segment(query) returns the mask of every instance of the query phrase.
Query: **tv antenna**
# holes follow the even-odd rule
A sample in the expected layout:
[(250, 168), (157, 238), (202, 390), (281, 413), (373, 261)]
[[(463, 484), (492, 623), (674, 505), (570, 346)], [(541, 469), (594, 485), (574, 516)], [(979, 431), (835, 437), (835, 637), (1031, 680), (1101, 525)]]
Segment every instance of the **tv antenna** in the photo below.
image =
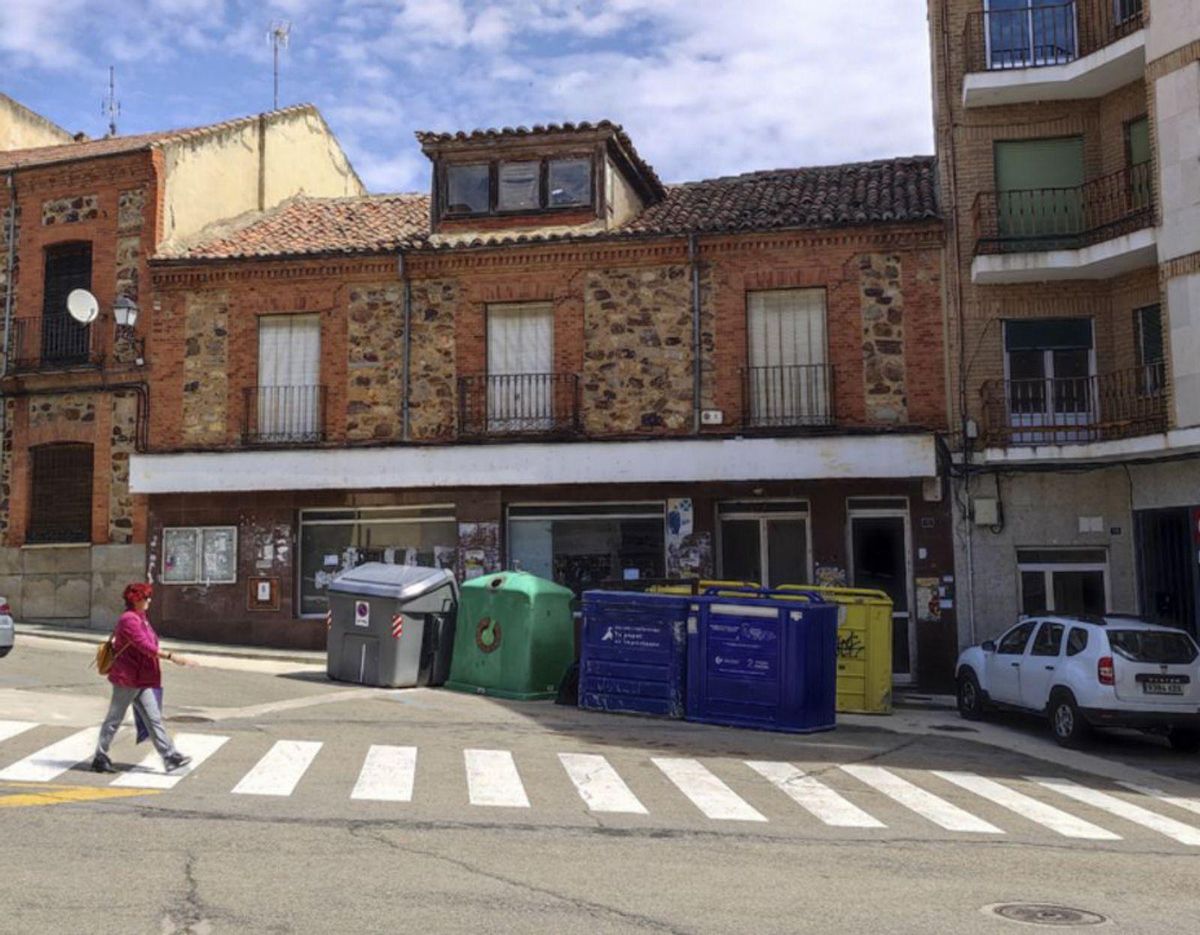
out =
[(274, 88), (273, 109), (277, 110), (279, 106), (279, 71), (280, 49), (286, 50), (289, 46), (292, 26), (290, 22), (284, 20), (280, 20), (272, 23), (267, 37), (273, 46), (273, 66)]
[(108, 136), (113, 137), (117, 135), (117, 118), (120, 114), (121, 110), (120, 102), (116, 99), (115, 90), (115, 68), (110, 65), (109, 74), (109, 86), (107, 98), (101, 101), (101, 115), (108, 117)]

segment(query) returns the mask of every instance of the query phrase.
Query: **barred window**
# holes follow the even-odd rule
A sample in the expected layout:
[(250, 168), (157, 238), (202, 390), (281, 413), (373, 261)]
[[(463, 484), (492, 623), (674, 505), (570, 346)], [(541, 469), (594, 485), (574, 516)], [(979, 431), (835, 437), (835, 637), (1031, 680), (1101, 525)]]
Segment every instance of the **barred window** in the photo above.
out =
[(31, 448), (32, 471), (30, 520), (26, 538), (30, 542), (91, 542), (91, 530), (93, 465), (93, 448), (87, 444), (52, 444)]

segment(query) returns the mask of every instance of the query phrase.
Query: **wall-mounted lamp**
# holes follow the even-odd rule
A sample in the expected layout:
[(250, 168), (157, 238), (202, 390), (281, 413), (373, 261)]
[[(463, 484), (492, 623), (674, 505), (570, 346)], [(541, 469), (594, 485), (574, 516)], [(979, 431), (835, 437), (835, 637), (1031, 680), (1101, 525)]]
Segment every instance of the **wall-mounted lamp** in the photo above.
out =
[(136, 303), (127, 296), (121, 295), (116, 298), (113, 307), (114, 318), (118, 328), (131, 328), (135, 326), (139, 311)]

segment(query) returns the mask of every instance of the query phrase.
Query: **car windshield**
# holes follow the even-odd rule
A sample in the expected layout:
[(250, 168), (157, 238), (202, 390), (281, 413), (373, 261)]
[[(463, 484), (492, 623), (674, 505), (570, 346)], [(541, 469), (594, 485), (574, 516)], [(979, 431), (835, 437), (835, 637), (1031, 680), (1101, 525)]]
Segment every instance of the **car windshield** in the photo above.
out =
[(1198, 649), (1187, 633), (1155, 630), (1109, 630), (1108, 637), (1112, 650), (1124, 658), (1135, 662), (1165, 664), (1184, 664), (1192, 662), (1197, 657)]

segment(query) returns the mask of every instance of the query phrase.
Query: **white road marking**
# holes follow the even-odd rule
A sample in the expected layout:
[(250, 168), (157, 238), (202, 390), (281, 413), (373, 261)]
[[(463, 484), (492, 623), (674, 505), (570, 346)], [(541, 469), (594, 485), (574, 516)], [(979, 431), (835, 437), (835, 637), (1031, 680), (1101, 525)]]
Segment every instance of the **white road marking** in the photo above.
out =
[(1146, 796), (1158, 799), (1172, 805), (1195, 813), (1200, 814), (1200, 799), (1171, 795), (1161, 790), (1130, 782), (1120, 781), (1119, 784), (1131, 790)]
[(322, 746), (321, 742), (290, 741), (278, 741), (238, 783), (231, 792), (235, 794), (290, 796)]
[(36, 726), (38, 726), (36, 722), (16, 721), (8, 720), (0, 720), (0, 742), (15, 737)]
[(465, 749), (464, 757), (468, 786), (469, 800), (472, 805), (498, 807), (531, 807), (510, 750), (497, 750)]
[(1066, 837), (1094, 840), (1121, 840), (1121, 836), (1003, 785), (991, 779), (967, 772), (933, 770), (934, 775), (1018, 814)]
[(857, 764), (840, 765), (841, 769), (905, 807), (949, 831), (995, 834), (1004, 834), (1002, 830), (947, 801), (918, 787), (884, 768)]
[(77, 732), (32, 754), (5, 769), (0, 771), (0, 781), (49, 782), (85, 760), (90, 760), (94, 753), (98, 737), (98, 728), (90, 727)]
[(191, 773), (229, 740), (227, 736), (183, 733), (173, 737), (178, 750), (192, 758), (192, 762), (187, 766), (167, 773), (157, 752), (152, 751), (132, 770), (123, 774), (112, 782), (112, 786), (164, 789), (173, 788), (178, 782)]
[(732, 820), (766, 822), (766, 818), (696, 760), (683, 758), (651, 758), (653, 762), (680, 791), (708, 817), (717, 820)]
[(1095, 807), (1162, 834), (1186, 845), (1200, 846), (1200, 829), (1182, 823), (1158, 814), (1105, 792), (1088, 788), (1065, 779), (1046, 777), (1027, 777), (1032, 781), (1075, 800)]
[(602, 755), (589, 754), (559, 753), (559, 758), (580, 795), (591, 811), (642, 814), (648, 814), (647, 810), (631, 791), (615, 770)]
[(821, 782), (788, 763), (765, 761), (746, 761), (747, 766), (770, 781), (798, 804), (827, 825), (839, 827), (882, 828), (887, 826), (870, 815)]
[(411, 802), (413, 794), (417, 748), (412, 746), (371, 745), (351, 795), (351, 799), (378, 801)]

